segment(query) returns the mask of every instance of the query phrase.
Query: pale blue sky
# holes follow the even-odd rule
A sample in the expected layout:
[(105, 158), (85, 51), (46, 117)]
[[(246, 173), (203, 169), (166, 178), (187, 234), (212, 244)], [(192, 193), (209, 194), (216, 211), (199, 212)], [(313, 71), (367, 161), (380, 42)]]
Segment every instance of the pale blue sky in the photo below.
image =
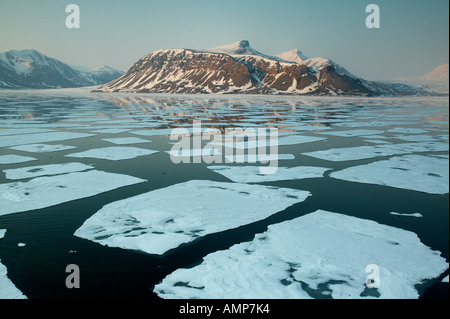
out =
[[(275, 0), (232, 0), (228, 1), (202, 0), (166, 0), (162, 1), (146, 0), (71, 0), (67, 1), (55, 0), (0, 0), (0, 52), (15, 49), (32, 48), (71, 65), (96, 66), (105, 64), (125, 71), (141, 57), (153, 51), (166, 48), (180, 48), (203, 49), (236, 42), (242, 39), (249, 40), (253, 48), (267, 54), (275, 54), (298, 48), (309, 57), (320, 56), (330, 58), (358, 76), (371, 80), (405, 78), (421, 76), (440, 64), (448, 63), (449, 49), (449, 0), (443, 0)], [(371, 3), (379, 4), (381, 14), (381, 29), (367, 29), (365, 25), (365, 7)], [(81, 13), (81, 29), (67, 29), (65, 25), (65, 6), (71, 3), (79, 5)]]

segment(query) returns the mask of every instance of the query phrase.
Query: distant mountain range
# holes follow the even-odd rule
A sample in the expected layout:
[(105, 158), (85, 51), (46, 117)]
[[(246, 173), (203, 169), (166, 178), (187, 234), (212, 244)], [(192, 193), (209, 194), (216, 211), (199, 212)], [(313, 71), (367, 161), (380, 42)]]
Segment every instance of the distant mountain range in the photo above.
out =
[(29, 50), (11, 50), (6, 52), (0, 53), (0, 88), (20, 89), (27, 88), (36, 89), (59, 88), (81, 87), (105, 84), (121, 76), (124, 73), (106, 66), (93, 69), (85, 69), (83, 70), (72, 67), (58, 60), (49, 57), (33, 49)]
[[(35, 89), (76, 87), (102, 85), (95, 92), (163, 93), (220, 94), (274, 94), (297, 95), (337, 95), (382, 96), (439, 95), (442, 93), (424, 86), (394, 82), (367, 81), (351, 73), (343, 67), (330, 59), (320, 57), (309, 58), (297, 49), (272, 56), (264, 54), (252, 48), (247, 40), (242, 41), (205, 50), (179, 49), (164, 49), (153, 52), (141, 58), (125, 73), (106, 66), (94, 69), (70, 66), (34, 50), (13, 50), (0, 53), (0, 88), (31, 88)], [(430, 73), (427, 77), (442, 77), (446, 75), (444, 67)], [(446, 74), (448, 82), (448, 64)]]
[(393, 96), (416, 95), (427, 95), (431, 93), (424, 89), (400, 83), (366, 81), (352, 74), (343, 67), (328, 58), (309, 58), (297, 49), (274, 56), (264, 54), (252, 48), (247, 40), (242, 41), (205, 50), (177, 49), (166, 49), (153, 52), (139, 59), (124, 75), (102, 86), (96, 91), (101, 92), (169, 93), (206, 93), (237, 94), (281, 94), (304, 95), (343, 95), (376, 96), (384, 95)]

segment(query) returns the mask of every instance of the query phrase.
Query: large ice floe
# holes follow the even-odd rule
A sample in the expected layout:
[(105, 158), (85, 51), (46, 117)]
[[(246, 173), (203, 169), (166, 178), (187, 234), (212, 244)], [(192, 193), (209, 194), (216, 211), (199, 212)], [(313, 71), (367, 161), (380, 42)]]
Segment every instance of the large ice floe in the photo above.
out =
[(73, 146), (61, 145), (41, 144), (37, 143), (39, 144), (33, 144), (23, 145), (12, 147), (11, 148), (11, 149), (28, 152), (33, 153), (39, 153), (54, 152), (68, 150), (76, 148)]
[(26, 182), (16, 182), (0, 184), (0, 215), (4, 215), (19, 212), (43, 208), (66, 202), (73, 200), (92, 196), (118, 188), (138, 183), (145, 181), (135, 177), (120, 174), (110, 173), (94, 170), (84, 172), (77, 172), (54, 176), (37, 177)]
[(36, 158), (26, 156), (16, 155), (0, 155), (0, 164), (14, 164), (27, 162), (37, 160)]
[[(422, 244), (415, 233), (346, 215), (319, 210), (298, 218), (269, 226), (266, 232), (256, 235), (253, 241), (235, 245), (227, 250), (214, 252), (205, 257), (200, 265), (187, 269), (179, 269), (169, 275), (153, 289), (161, 298), (244, 299), (287, 299), (320, 298), (350, 299), (363, 298), (388, 298), (397, 299), (418, 298), (419, 294), (415, 287), (424, 280), (436, 278), (448, 268), (448, 264), (439, 253)], [(367, 279), (374, 279), (368, 286)]]
[(294, 167), (278, 167), (275, 174), (261, 174), (260, 167), (256, 166), (209, 166), (208, 168), (213, 171), (226, 177), (234, 182), (245, 183), (254, 183), (289, 180), (297, 180), (311, 178), (318, 178), (323, 177), (323, 174), (330, 169), (321, 167), (302, 166)]
[(185, 243), (190, 242), (201, 236), (234, 228), (264, 219), (296, 203), (304, 201), (310, 194), (306, 191), (266, 186), (219, 182), (204, 180), (193, 180), (188, 182), (177, 184), (106, 205), (89, 219), (75, 232), (75, 236), (91, 240), (100, 244), (127, 249), (139, 250), (151, 254), (162, 254)]
[(60, 141), (84, 138), (94, 136), (93, 134), (80, 133), (76, 132), (44, 132), (46, 133), (25, 134), (21, 135), (17, 135), (3, 136), (0, 140), (0, 147), (8, 147), (28, 144), (45, 143), (49, 142)]
[[(0, 299), (26, 299), (26, 297), (11, 281), (7, 276), (7, 269), (1, 262), (1, 258), (0, 261)], [(6, 231), (7, 230), (1, 229), (0, 230), (0, 240), (4, 238)]]
[(351, 167), (330, 174), (331, 177), (338, 179), (355, 182), (381, 185), (435, 194), (445, 194), (449, 192), (449, 160), (445, 158), (417, 155), (407, 155), (400, 157), (393, 157), (388, 160), (378, 161), (373, 163)]
[(64, 163), (62, 164), (53, 164), (37, 166), (26, 167), (11, 169), (4, 170), (7, 179), (15, 180), (22, 179), (32, 178), (41, 176), (56, 175), (76, 172), (88, 170), (94, 167), (80, 163)]
[(66, 155), (67, 157), (80, 158), (92, 158), (109, 160), (116, 161), (121, 160), (132, 159), (141, 156), (150, 155), (159, 152), (157, 151), (134, 147), (122, 147), (109, 147), (93, 149), (81, 152)]

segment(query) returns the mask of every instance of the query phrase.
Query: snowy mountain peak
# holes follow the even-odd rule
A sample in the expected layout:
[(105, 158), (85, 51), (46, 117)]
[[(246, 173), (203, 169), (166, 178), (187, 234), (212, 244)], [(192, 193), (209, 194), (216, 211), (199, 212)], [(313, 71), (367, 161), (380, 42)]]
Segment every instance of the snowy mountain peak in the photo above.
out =
[(87, 86), (103, 84), (121, 76), (123, 72), (115, 70), (109, 67), (105, 66), (92, 70), (83, 67), (77, 68), (72, 67), (56, 59), (47, 56), (33, 49), (27, 49), (23, 50), (12, 50), (0, 53), (0, 88), (50, 88), (73, 87)]
[(300, 50), (296, 48), (296, 49), (286, 52), (276, 55), (276, 57), (278, 57), (282, 59), (290, 62), (303, 63), (304, 63), (304, 61), (308, 60), (308, 56), (307, 58)]
[(421, 76), (421, 80), (437, 82), (448, 82), (449, 80), (449, 64), (442, 64), (433, 70), (422, 77)]
[(240, 40), (240, 41), (230, 44), (220, 46), (206, 50), (206, 51), (216, 53), (222, 53), (232, 55), (254, 54), (258, 51), (256, 51), (250, 47), (250, 44), (248, 40)]

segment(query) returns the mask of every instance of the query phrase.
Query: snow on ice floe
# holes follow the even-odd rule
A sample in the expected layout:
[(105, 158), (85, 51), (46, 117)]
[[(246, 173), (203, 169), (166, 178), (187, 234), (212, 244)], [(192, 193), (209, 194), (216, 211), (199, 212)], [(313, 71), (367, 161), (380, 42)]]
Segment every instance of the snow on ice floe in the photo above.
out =
[(261, 163), (265, 163), (269, 161), (290, 160), (296, 159), (294, 158), (296, 157), (292, 154), (238, 154), (236, 155), (226, 155), (224, 156), (226, 160), (227, 163), (255, 163), (259, 162)]
[(135, 137), (125, 137), (123, 138), (112, 138), (104, 139), (102, 140), (107, 141), (111, 143), (119, 145), (136, 144), (147, 143), (151, 143), (152, 141), (147, 140)]
[(3, 136), (0, 140), (0, 147), (8, 147), (29, 144), (33, 144), (51, 142), (67, 140), (84, 138), (94, 136), (93, 134), (80, 133), (76, 132), (48, 132), (44, 133), (26, 134), (21, 135)]
[(131, 159), (142, 156), (158, 153), (158, 151), (134, 147), (107, 147), (103, 148), (93, 149), (86, 151), (65, 155), (67, 157), (82, 158), (92, 158), (110, 160), (115, 161), (122, 160)]
[(296, 203), (304, 201), (310, 194), (306, 191), (257, 185), (217, 182), (205, 180), (193, 180), (188, 182), (177, 184), (106, 205), (89, 219), (75, 232), (75, 236), (91, 240), (100, 244), (127, 249), (139, 250), (151, 254), (162, 254), (185, 243), (190, 242), (201, 236), (234, 228), (264, 219)]
[(36, 158), (26, 156), (14, 155), (0, 155), (0, 164), (14, 164), (27, 162), (37, 160)]
[(418, 213), (402, 213), (394, 212), (390, 212), (391, 216), (392, 215), (403, 217), (411, 217), (422, 218), (423, 216), (422, 214)]
[[(240, 299), (288, 299), (319, 298), (352, 299), (368, 297), (403, 299), (420, 297), (414, 285), (419, 284), (424, 280), (436, 278), (448, 268), (448, 264), (439, 253), (422, 244), (415, 233), (367, 220), (341, 214), (319, 210), (298, 218), (269, 226), (266, 232), (256, 235), (253, 241), (234, 245), (229, 249), (212, 253), (203, 258), (203, 263), (190, 269), (179, 269), (169, 275), (153, 289), (161, 298)], [(366, 279), (373, 270), (366, 272), (368, 265), (376, 265), (379, 270), (379, 288), (366, 288)], [(373, 296), (367, 296), (367, 290), (372, 290)]]
[(95, 168), (94, 167), (80, 163), (65, 163), (61, 164), (53, 164), (37, 166), (17, 168), (4, 170), (7, 179), (13, 180), (22, 179), (32, 178), (42, 176), (46, 176), (63, 174), (83, 171)]
[(254, 183), (278, 181), (289, 180), (294, 180), (323, 177), (323, 174), (330, 169), (329, 168), (305, 166), (293, 167), (278, 167), (275, 174), (261, 174), (260, 167), (256, 166), (209, 166), (208, 168), (213, 171), (224, 176), (232, 181), (240, 183)]
[(27, 145), (23, 145), (12, 147), (10, 147), (11, 149), (16, 150), (33, 153), (38, 153), (55, 152), (73, 149), (77, 147), (72, 146), (62, 145), (40, 144), (29, 144)]
[(302, 153), (305, 155), (325, 160), (332, 161), (345, 161), (358, 160), (372, 158), (382, 156), (387, 156), (408, 153), (399, 149), (393, 148), (385, 148), (383, 143), (383, 146), (362, 146), (345, 148), (341, 148), (318, 151)]
[(406, 189), (435, 194), (445, 194), (449, 192), (449, 159), (418, 155), (407, 155), (402, 157), (394, 157), (388, 160), (378, 161), (373, 163), (347, 168), (330, 174), (331, 177), (338, 179), (355, 182), (382, 185), (398, 188)]
[[(17, 288), (11, 281), (7, 276), (7, 270), (5, 266), (1, 263), (1, 258), (0, 260), (0, 299), (26, 299), (26, 295), (25, 297), (22, 292), (17, 289)], [(6, 234), (6, 230), (4, 229), (0, 229), (0, 240), (2, 240)]]
[(0, 215), (3, 215), (25, 211), (43, 208), (82, 198), (89, 197), (118, 188), (138, 183), (145, 181), (144, 180), (130, 176), (94, 170), (84, 172), (76, 172), (62, 175), (52, 176), (38, 177), (26, 182), (16, 182), (0, 184)]
[(7, 269), (1, 262), (1, 258), (0, 261), (0, 299), (27, 299), (27, 298), (14, 284), (7, 276)]

